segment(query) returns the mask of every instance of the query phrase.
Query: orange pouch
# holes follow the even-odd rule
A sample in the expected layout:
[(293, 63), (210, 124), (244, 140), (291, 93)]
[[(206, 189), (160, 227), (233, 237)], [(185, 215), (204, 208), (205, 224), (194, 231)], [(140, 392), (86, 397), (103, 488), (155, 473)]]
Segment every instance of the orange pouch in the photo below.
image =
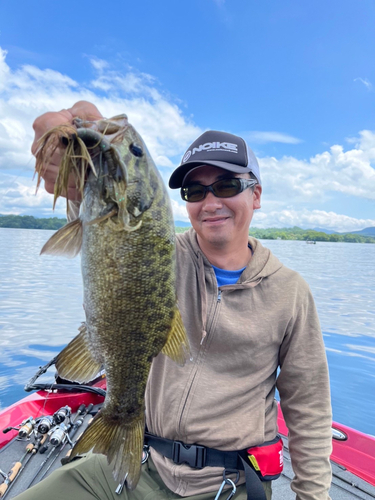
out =
[(275, 439), (258, 446), (246, 449), (247, 457), (254, 470), (260, 475), (263, 480), (272, 480), (276, 479), (280, 476), (283, 469), (283, 442), (280, 436), (278, 434)]

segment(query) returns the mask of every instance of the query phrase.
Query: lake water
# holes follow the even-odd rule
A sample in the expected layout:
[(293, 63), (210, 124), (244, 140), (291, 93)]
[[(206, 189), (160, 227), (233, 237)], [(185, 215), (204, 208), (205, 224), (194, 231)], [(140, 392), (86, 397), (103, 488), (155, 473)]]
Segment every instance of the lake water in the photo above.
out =
[[(315, 298), (321, 322), (330, 370), (334, 420), (375, 436), (375, 245), (343, 243), (319, 243), (312, 245), (297, 241), (266, 240), (262, 242), (286, 265), (300, 272), (309, 284)], [(79, 257), (72, 260), (39, 255), (40, 249), (53, 232), (38, 230), (0, 229), (0, 410), (26, 395), (22, 388), (38, 368), (48, 362), (72, 338), (77, 334), (77, 329), (84, 317), (82, 306), (82, 289)]]

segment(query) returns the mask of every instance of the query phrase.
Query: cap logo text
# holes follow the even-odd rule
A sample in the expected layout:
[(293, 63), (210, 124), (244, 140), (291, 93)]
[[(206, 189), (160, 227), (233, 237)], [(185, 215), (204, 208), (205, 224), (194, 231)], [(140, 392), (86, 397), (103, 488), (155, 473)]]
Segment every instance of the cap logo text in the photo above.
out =
[(191, 155), (191, 152), (192, 151), (188, 150), (183, 157), (182, 162), (183, 163), (184, 163), (189, 159)]
[(194, 147), (192, 151), (192, 155), (193, 155), (198, 152), (205, 151), (225, 151), (237, 153), (238, 152), (237, 147), (238, 149), (238, 145), (236, 144), (225, 142), (218, 142), (214, 141), (216, 142), (208, 142), (204, 144), (199, 145), (198, 147)]

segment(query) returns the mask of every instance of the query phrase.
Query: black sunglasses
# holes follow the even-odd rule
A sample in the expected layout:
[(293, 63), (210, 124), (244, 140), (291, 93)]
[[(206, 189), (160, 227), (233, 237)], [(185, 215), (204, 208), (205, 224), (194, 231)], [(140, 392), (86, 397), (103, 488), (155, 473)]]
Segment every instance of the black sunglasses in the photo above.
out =
[(223, 198), (227, 198), (235, 196), (246, 189), (255, 185), (258, 181), (251, 179), (251, 180), (240, 178), (229, 178), (227, 179), (219, 180), (210, 185), (206, 186), (201, 184), (190, 184), (181, 188), (181, 196), (184, 201), (191, 202), (197, 202), (204, 199), (209, 191), (213, 193), (215, 197)]

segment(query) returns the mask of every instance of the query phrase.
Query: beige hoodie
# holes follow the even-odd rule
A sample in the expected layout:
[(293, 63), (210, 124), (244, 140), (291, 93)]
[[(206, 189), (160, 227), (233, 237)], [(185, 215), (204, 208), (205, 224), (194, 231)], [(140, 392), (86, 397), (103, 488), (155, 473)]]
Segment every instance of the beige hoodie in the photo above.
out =
[[(283, 266), (277, 258), (257, 240), (250, 238), (253, 255), (237, 284), (223, 286), (218, 289), (214, 271), (198, 246), (195, 232), (191, 229), (185, 233), (177, 236), (177, 285), (179, 305), (190, 342), (192, 359), (182, 368), (161, 353), (153, 362), (146, 394), (146, 413), (148, 429), (153, 434), (191, 444), (198, 444), (222, 450), (238, 450), (257, 445), (274, 438), (277, 432), (277, 405), (274, 398), (276, 385), (280, 394), (282, 410), (290, 432), (289, 445), (295, 476), (292, 486), (299, 500), (327, 500), (331, 477), (329, 458), (331, 451), (331, 412), (327, 364), (322, 336), (313, 299), (307, 284), (299, 274)], [(200, 470), (176, 464), (152, 450), (153, 460), (165, 484), (175, 493), (185, 496), (217, 491), (222, 481), (222, 468), (208, 467)], [(239, 482), (244, 482), (243, 474)]]

